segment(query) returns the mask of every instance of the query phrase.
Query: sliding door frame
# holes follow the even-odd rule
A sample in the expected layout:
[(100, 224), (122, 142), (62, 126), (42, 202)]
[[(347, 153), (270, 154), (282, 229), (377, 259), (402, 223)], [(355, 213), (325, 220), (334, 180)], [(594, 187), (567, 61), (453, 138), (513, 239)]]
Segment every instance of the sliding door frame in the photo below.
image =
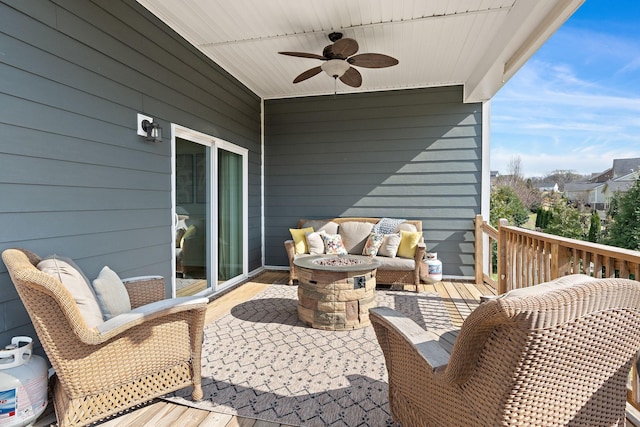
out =
[[(171, 132), (171, 217), (176, 219), (176, 189), (175, 185), (176, 173), (176, 137), (209, 147), (211, 155), (209, 160), (211, 165), (209, 178), (211, 183), (209, 192), (210, 208), (210, 239), (207, 239), (210, 269), (210, 287), (197, 295), (205, 295), (214, 294), (248, 278), (248, 156), (249, 150), (224, 140), (172, 123)], [(242, 269), (242, 274), (218, 284), (218, 191), (218, 150), (224, 150), (241, 156), (242, 160)], [(175, 250), (176, 246), (174, 225), (172, 220), (172, 255), (171, 259), (172, 271), (171, 285), (173, 299), (176, 295), (176, 255)]]

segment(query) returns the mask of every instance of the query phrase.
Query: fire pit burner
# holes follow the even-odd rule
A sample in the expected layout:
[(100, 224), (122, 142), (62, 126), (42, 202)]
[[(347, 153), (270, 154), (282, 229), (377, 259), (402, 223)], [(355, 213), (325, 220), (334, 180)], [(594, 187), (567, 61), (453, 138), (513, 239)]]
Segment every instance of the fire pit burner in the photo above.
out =
[(313, 264), (324, 266), (350, 266), (355, 265), (364, 264), (364, 260), (350, 257), (333, 257), (331, 258), (320, 258), (313, 261), (312, 260)]

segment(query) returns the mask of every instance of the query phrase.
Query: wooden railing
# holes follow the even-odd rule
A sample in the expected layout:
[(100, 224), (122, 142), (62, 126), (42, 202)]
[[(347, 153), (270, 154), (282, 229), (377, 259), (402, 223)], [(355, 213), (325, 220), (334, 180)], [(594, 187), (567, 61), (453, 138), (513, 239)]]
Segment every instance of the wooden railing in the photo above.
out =
[[(499, 295), (513, 289), (528, 287), (566, 275), (580, 273), (599, 278), (612, 277), (629, 278), (640, 281), (640, 252), (542, 233), (508, 225), (506, 220), (501, 220), (497, 230), (484, 221), (479, 214), (475, 220), (475, 231), (476, 247), (476, 282), (494, 285)], [(630, 375), (628, 390), (628, 402), (635, 407), (640, 409), (640, 377), (635, 362)], [(497, 242), (497, 272), (493, 272), (491, 254), (493, 241)], [(497, 273), (497, 285), (491, 276)]]
[(493, 227), (483, 219), (482, 215), (477, 215), (475, 219), (475, 241), (483, 244), (475, 244), (475, 279), (476, 283), (487, 283), (497, 290), (497, 268), (493, 268), (498, 264), (495, 262), (493, 249), (498, 243), (498, 230)]
[(583, 273), (597, 278), (614, 277), (640, 279), (640, 252), (542, 233), (508, 225), (506, 220), (501, 220), (498, 230), (498, 292), (501, 293), (513, 289), (531, 286), (570, 274)]

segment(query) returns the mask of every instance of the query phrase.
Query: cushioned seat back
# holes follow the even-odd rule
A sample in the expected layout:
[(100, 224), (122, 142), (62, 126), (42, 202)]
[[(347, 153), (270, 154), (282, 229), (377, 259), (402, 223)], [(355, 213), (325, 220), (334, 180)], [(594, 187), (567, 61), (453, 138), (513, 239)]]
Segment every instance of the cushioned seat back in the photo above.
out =
[(362, 255), (363, 249), (368, 238), (373, 228), (373, 224), (366, 222), (348, 221), (339, 224), (338, 231), (342, 238), (343, 243), (349, 254)]

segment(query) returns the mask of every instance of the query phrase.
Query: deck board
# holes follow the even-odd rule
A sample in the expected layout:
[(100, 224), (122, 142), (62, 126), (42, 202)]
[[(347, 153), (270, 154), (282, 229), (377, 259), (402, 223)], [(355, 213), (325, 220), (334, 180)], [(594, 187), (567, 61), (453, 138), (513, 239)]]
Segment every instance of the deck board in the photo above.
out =
[[(291, 427), (286, 425), (213, 412), (170, 403), (165, 401), (157, 400), (149, 404), (98, 424), (102, 427), (156, 427), (180, 425), (182, 427)], [(464, 320), (479, 304), (481, 295), (496, 295), (496, 290), (489, 286), (457, 281), (444, 281), (432, 284), (420, 284), (419, 292), (438, 292), (452, 320), (454, 327), (459, 328)], [(233, 307), (248, 300), (272, 284), (286, 284), (288, 280), (288, 271), (265, 271), (258, 276), (213, 300), (207, 308), (206, 322), (209, 323), (230, 312)], [(38, 427), (57, 427), (54, 412), (49, 408), (33, 426)], [(450, 349), (453, 347), (457, 331), (442, 333), (441, 342)], [(627, 418), (627, 426), (636, 426)]]

